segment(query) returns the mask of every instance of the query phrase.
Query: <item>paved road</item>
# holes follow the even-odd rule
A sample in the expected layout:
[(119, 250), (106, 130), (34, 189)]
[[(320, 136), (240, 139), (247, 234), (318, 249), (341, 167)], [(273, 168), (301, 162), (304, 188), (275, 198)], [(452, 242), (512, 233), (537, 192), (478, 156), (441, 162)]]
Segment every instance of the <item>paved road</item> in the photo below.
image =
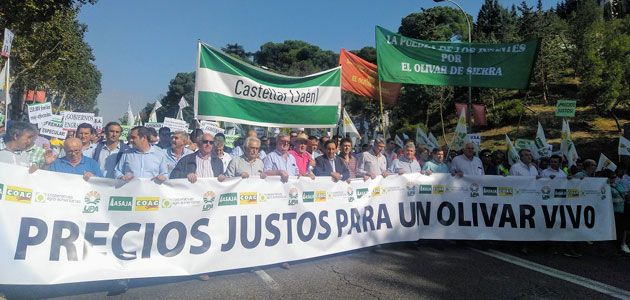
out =
[(478, 245), (426, 242), (416, 248), (404, 243), (388, 245), (292, 263), (291, 269), (287, 270), (274, 266), (214, 273), (210, 281), (202, 282), (193, 277), (178, 277), (131, 280), (131, 290), (124, 294), (112, 297), (106, 297), (109, 282), (96, 282), (50, 286), (4, 287), (7, 299), (31, 299), (52, 298), (77, 299), (304, 299), (531, 299), (630, 299), (630, 257), (619, 255), (608, 242), (582, 246), (584, 256), (578, 259), (552, 254), (548, 243), (532, 246), (535, 252), (525, 255), (516, 251), (514, 245), (506, 243), (492, 244), (490, 249), (473, 247)]

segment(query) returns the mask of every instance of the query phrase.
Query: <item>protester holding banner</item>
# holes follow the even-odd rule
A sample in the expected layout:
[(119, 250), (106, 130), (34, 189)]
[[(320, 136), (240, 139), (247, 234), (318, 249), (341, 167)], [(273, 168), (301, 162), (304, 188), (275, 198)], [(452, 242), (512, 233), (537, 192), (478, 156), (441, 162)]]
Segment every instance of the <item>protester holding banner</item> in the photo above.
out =
[[(427, 148), (418, 148), (418, 152), (416, 152), (417, 161), (421, 168), (431, 159), (430, 150)], [(411, 140), (406, 140), (405, 143), (405, 145), (410, 142), (413, 144), (413, 141)]]
[(358, 175), (363, 177), (365, 181), (369, 178), (374, 179), (379, 175), (385, 177), (389, 175), (389, 173), (387, 170), (387, 160), (382, 153), (385, 146), (385, 141), (381, 138), (376, 138), (373, 147), (368, 151), (362, 153), (359, 157), (357, 161)]
[(352, 149), (352, 141), (348, 138), (343, 138), (341, 141), (341, 147), (339, 156), (344, 162), (350, 173), (350, 178), (357, 178), (357, 160), (354, 154), (351, 153)]
[[(5, 134), (0, 141), (0, 162), (3, 162), (16, 165), (28, 167), (31, 165), (28, 153), (24, 151), (33, 138), (36, 134), (34, 127), (30, 123), (13, 121), (8, 124)], [(30, 169), (33, 171), (36, 169)]]
[[(282, 133), (277, 136), (277, 143), (276, 150), (270, 153), (263, 159), (264, 165), (264, 170), (268, 176), (281, 176), (281, 181), (287, 183), (289, 176), (298, 176), (300, 175), (295, 158), (294, 156), (288, 153), (290, 142), (290, 137), (286, 134)], [(316, 177), (311, 173), (305, 175), (313, 179)]]
[(410, 142), (404, 145), (403, 150), (404, 156), (398, 157), (393, 161), (389, 169), (390, 173), (402, 175), (408, 173), (417, 173), (421, 172), (421, 167), (419, 163), (415, 157), (415, 145)]
[(195, 183), (198, 178), (204, 178), (217, 177), (219, 181), (223, 181), (226, 177), (223, 174), (223, 163), (219, 158), (211, 156), (214, 140), (214, 138), (209, 134), (203, 134), (198, 140), (197, 144), (198, 150), (195, 152), (184, 156), (177, 164), (171, 173), (169, 178), (173, 179), (182, 178), (187, 178), (191, 183)]
[(549, 160), (549, 166), (541, 172), (541, 176), (543, 177), (547, 177), (553, 179), (557, 177), (558, 178), (565, 178), (568, 176), (567, 175), (564, 171), (560, 169), (561, 165), (562, 158), (558, 155), (552, 155), (550, 159)]
[(350, 175), (349, 171), (344, 162), (342, 158), (336, 155), (337, 151), (336, 141), (330, 140), (325, 143), (324, 148), (325, 154), (321, 156), (316, 159), (316, 165), (314, 170), (315, 176), (332, 176), (332, 180), (336, 182), (340, 180), (348, 181), (350, 184)]
[(244, 145), (244, 154), (239, 157), (234, 157), (229, 164), (225, 174), (228, 177), (234, 177), (239, 176), (244, 179), (248, 178), (253, 174), (259, 174), (260, 178), (263, 179), (267, 176), (264, 170), (264, 164), (258, 156), (259, 148), (261, 143), (259, 139), (255, 137), (249, 137), (245, 139)]
[(115, 169), (115, 177), (127, 181), (135, 177), (144, 178), (152, 178), (158, 183), (165, 181), (168, 177), (168, 172), (166, 162), (166, 157), (163, 151), (155, 146), (151, 146), (149, 142), (149, 131), (146, 127), (138, 126), (131, 129), (128, 136), (129, 143), (133, 148), (123, 154)]
[(165, 149), (164, 152), (166, 156), (166, 160), (167, 168), (169, 174), (173, 171), (179, 160), (185, 156), (194, 152), (185, 147), (189, 142), (189, 136), (186, 132), (182, 131), (177, 131), (171, 135), (171, 146)]
[(485, 175), (483, 165), (480, 159), (475, 156), (475, 145), (470, 142), (464, 144), (463, 150), (463, 154), (457, 156), (453, 159), (451, 167), (452, 167), (452, 172), (460, 177), (464, 175)]
[(448, 165), (444, 161), (444, 150), (436, 147), (432, 151), (432, 159), (423, 166), (422, 170), (426, 175), (430, 175), (434, 173), (450, 173)]
[(291, 139), (293, 147), (293, 149), (288, 151), (295, 159), (297, 164), (300, 175), (304, 176), (311, 172), (311, 169), (315, 166), (315, 162), (311, 157), (311, 156), (306, 150), (311, 147), (311, 141), (307, 137), (306, 133), (302, 133), (297, 136)]
[(77, 138), (69, 138), (65, 141), (64, 146), (65, 156), (55, 160), (51, 165), (49, 171), (81, 175), (87, 181), (92, 177), (96, 176), (99, 177), (103, 177), (98, 163), (93, 159), (83, 155), (83, 149), (82, 141)]
[(586, 177), (594, 177), (597, 168), (597, 164), (594, 160), (590, 159), (586, 159), (583, 163), (583, 170), (579, 171), (572, 176), (579, 179), (582, 179)]
[(520, 160), (511, 167), (509, 174), (513, 176), (536, 176), (538, 180), (540, 177), (537, 167), (533, 163), (533, 158), (530, 149), (520, 149), (519, 154)]
[(75, 134), (75, 137), (79, 138), (82, 144), (83, 155), (88, 157), (92, 157), (94, 150), (95, 146), (92, 142), (92, 134), (93, 128), (91, 124), (87, 123), (80, 123)]
[(94, 153), (92, 157), (95, 160), (99, 163), (100, 169), (104, 177), (109, 178), (114, 178), (115, 174), (114, 170), (122, 155), (126, 151), (131, 148), (129, 146), (119, 141), (120, 136), (122, 132), (122, 128), (120, 124), (116, 122), (109, 122), (105, 127), (104, 131), (105, 133), (105, 140), (99, 143), (95, 146)]

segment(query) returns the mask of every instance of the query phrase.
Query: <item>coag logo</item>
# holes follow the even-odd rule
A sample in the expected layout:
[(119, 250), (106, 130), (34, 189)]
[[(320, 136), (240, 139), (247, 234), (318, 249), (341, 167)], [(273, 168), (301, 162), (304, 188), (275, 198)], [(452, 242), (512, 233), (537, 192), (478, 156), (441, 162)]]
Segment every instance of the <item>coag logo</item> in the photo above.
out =
[(350, 186), (347, 187), (347, 192), (348, 202), (353, 202), (355, 200), (354, 195), (354, 191), (352, 187)]
[(567, 190), (565, 189), (554, 189), (554, 198), (566, 198), (567, 196)]
[(499, 187), (498, 192), (499, 190), (499, 196), (503, 196), (512, 197), (514, 193), (512, 187)]
[(412, 182), (407, 182), (406, 186), (407, 192), (407, 196), (415, 196), (416, 191), (416, 187), (414, 183)]
[(430, 185), (419, 185), (419, 188), (418, 193), (421, 194), (431, 194), (433, 190), (433, 187)]
[(497, 187), (483, 187), (483, 195), (486, 196), (497, 196)]
[(327, 198), (327, 192), (325, 191), (316, 191), (315, 194), (315, 202), (325, 202)]
[(289, 197), (288, 205), (290, 206), (297, 205), (298, 203), (299, 192), (298, 192), (297, 188), (293, 187), (289, 190), (288, 198)]
[(361, 189), (357, 189), (356, 192), (357, 199), (361, 199), (367, 194), (368, 194), (369, 189), (367, 188), (359, 188)]
[(135, 211), (157, 211), (159, 210), (160, 202), (160, 198), (158, 197), (136, 197), (135, 204)]
[(84, 198), (84, 202), (83, 213), (91, 213), (98, 212), (99, 207), (98, 206), (98, 205), (100, 201), (100, 194), (95, 191), (91, 191), (86, 194)]
[(237, 197), (238, 199), (237, 193), (224, 193), (219, 196), (219, 201), (218, 206), (222, 206), (235, 205), (237, 204)]
[(207, 191), (203, 196), (203, 202), (202, 211), (208, 211), (212, 209), (214, 205), (214, 203), (216, 196), (214, 192), (210, 191)]
[(258, 196), (256, 192), (247, 192), (243, 193), (240, 193), (239, 200), (239, 204), (243, 205), (252, 204), (257, 204), (258, 200)]
[(470, 191), (470, 197), (478, 197), (479, 195), (479, 185), (475, 183), (474, 183), (472, 184), (471, 185), (469, 189)]
[(32, 189), (23, 188), (14, 186), (7, 186), (6, 191), (6, 200), (9, 201), (27, 204), (31, 203), (33, 193)]
[(579, 189), (569, 189), (568, 188), (567, 193), (568, 198), (579, 198), (580, 194), (580, 193)]
[(315, 194), (315, 192), (313, 191), (304, 191), (302, 194), (302, 201), (306, 203), (307, 202), (314, 202)]
[(433, 194), (443, 194), (445, 190), (445, 189), (444, 185), (433, 185)]
[(111, 211), (132, 211), (133, 203), (133, 197), (132, 197), (110, 196), (108, 206), (108, 210)]
[(381, 194), (381, 190), (380, 186), (377, 186), (373, 188), (371, 196), (374, 197), (380, 196)]
[(548, 200), (550, 198), (551, 190), (549, 186), (543, 186), (541, 189), (541, 193), (543, 201), (544, 200)]

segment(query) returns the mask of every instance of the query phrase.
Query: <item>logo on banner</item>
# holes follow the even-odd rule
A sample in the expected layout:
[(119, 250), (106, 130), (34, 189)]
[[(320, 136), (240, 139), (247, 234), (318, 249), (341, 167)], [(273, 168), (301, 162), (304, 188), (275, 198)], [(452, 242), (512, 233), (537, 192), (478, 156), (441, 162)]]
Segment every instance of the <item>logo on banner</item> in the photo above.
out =
[(361, 188), (356, 190), (356, 195), (357, 199), (362, 199), (367, 193), (368, 195), (369, 190), (368, 188)]
[(433, 194), (444, 194), (445, 190), (445, 189), (444, 185), (433, 185), (432, 190)]
[(38, 192), (35, 194), (34, 201), (37, 203), (45, 203), (46, 201), (46, 197), (45, 193)]
[(601, 195), (601, 199), (604, 200), (606, 199), (606, 191), (605, 187), (602, 187), (600, 190)]
[(470, 197), (478, 197), (479, 195), (479, 185), (475, 183), (474, 183), (472, 184), (471, 184), (469, 189), (470, 191)]
[(381, 194), (381, 190), (380, 186), (377, 186), (373, 188), (371, 196), (374, 197), (380, 196)]
[(203, 202), (202, 211), (209, 211), (213, 208), (216, 195), (214, 192), (210, 191), (207, 191), (203, 196)]
[(570, 198), (579, 198), (580, 194), (580, 193), (579, 189), (568, 189), (567, 192), (567, 197)]
[(219, 196), (219, 199), (218, 206), (222, 206), (235, 205), (237, 204), (238, 196), (238, 194), (236, 193), (224, 193)]
[(567, 190), (565, 189), (554, 189), (554, 198), (566, 198), (567, 196)]
[(132, 197), (110, 196), (108, 208), (109, 211), (132, 211), (133, 205), (133, 197)]
[(347, 192), (348, 202), (353, 202), (355, 200), (354, 195), (354, 191), (351, 186), (348, 186), (347, 188)]
[(543, 186), (541, 189), (542, 200), (546, 200), (550, 199), (551, 189), (549, 186)]
[(0, 200), (2, 200), (4, 192), (4, 185), (2, 184), (0, 184)]
[(160, 202), (160, 198), (158, 197), (136, 197), (135, 204), (135, 211), (157, 211), (159, 210)]
[(27, 204), (31, 203), (33, 193), (32, 189), (23, 188), (21, 187), (11, 186), (7, 186), (6, 191), (6, 200), (9, 201)]
[(315, 192), (313, 191), (304, 191), (302, 194), (302, 201), (306, 203), (307, 202), (314, 202), (315, 194)]
[(298, 203), (298, 201), (299, 193), (297, 189), (298, 188), (292, 187), (289, 192), (288, 197), (289, 198), (288, 205), (291, 206), (297, 205)]
[(325, 202), (327, 199), (327, 192), (325, 191), (316, 191), (315, 194), (315, 202)]
[(98, 204), (100, 201), (100, 194), (95, 191), (91, 191), (86, 194), (84, 198), (84, 202), (83, 213), (91, 213), (98, 212), (99, 206), (98, 208)]
[(513, 188), (511, 187), (499, 187), (498, 192), (500, 197), (501, 196), (508, 197), (512, 197), (514, 193)]
[(407, 196), (415, 196), (416, 190), (415, 191), (416, 187), (415, 184), (412, 182), (407, 182), (406, 187), (407, 192)]
[(240, 200), (239, 203), (241, 205), (253, 204), (257, 204), (258, 200), (258, 194), (255, 192), (246, 192), (244, 193), (240, 193), (239, 200)]
[(172, 204), (172, 203), (171, 199), (167, 198), (163, 198), (165, 199), (162, 199), (162, 205), (161, 203), (162, 208), (171, 208)]
[(483, 187), (483, 195), (486, 196), (497, 196), (498, 192), (496, 191), (498, 190), (497, 187)]
[(433, 187), (430, 185), (419, 185), (419, 188), (418, 193), (421, 194), (431, 194), (433, 190)]

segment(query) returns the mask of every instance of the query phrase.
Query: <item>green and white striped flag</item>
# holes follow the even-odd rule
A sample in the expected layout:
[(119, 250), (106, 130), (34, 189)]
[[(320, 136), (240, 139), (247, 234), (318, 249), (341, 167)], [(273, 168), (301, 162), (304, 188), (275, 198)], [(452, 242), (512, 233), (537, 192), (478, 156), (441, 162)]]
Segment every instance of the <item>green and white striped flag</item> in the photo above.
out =
[(196, 71), (194, 108), (195, 118), (203, 120), (215, 120), (269, 127), (333, 128), (337, 126), (340, 112), (341, 95), (340, 82), (341, 68), (339, 67), (304, 77), (293, 77), (275, 74), (236, 59), (200, 41), (198, 47), (198, 59)]

